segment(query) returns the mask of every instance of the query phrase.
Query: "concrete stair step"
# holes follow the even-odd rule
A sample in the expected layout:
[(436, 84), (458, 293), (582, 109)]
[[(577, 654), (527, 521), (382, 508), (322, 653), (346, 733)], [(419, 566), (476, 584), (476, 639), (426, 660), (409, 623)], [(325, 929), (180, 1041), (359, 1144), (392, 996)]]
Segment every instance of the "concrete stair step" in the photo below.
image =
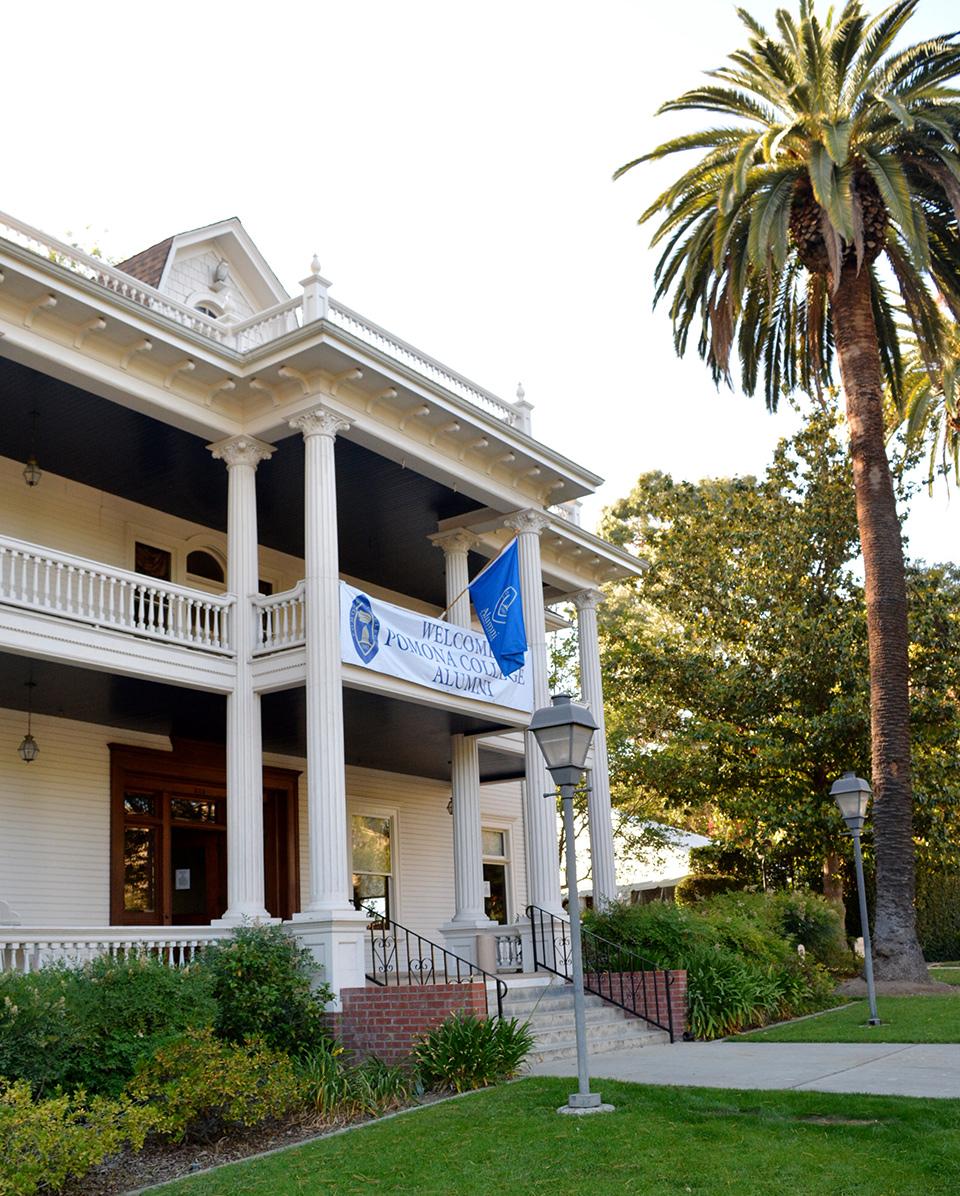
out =
[[(618, 1022), (587, 1026), (587, 1038), (592, 1050), (599, 1044), (612, 1040), (620, 1042), (626, 1038), (632, 1040), (642, 1038), (649, 1034), (660, 1035), (662, 1032), (644, 1023), (632, 1026), (624, 1020)], [(575, 1026), (572, 1022), (551, 1029), (534, 1032), (536, 1047), (552, 1045), (575, 1039)]]
[[(633, 1050), (649, 1046), (668, 1044), (669, 1035), (664, 1031), (652, 1030), (639, 1034), (589, 1041), (588, 1052), (591, 1056), (610, 1053), (621, 1050)], [(557, 1060), (576, 1058), (576, 1039), (572, 1036), (559, 1042), (535, 1046), (528, 1058), (530, 1063), (551, 1062)]]

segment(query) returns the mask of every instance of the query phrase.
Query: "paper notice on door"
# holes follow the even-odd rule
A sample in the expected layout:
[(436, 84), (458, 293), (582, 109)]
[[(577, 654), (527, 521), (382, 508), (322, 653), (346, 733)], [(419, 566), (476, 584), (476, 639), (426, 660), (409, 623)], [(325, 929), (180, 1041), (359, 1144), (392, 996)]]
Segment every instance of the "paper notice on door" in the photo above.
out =
[(188, 868), (175, 869), (175, 890), (189, 890), (191, 887), (191, 870)]

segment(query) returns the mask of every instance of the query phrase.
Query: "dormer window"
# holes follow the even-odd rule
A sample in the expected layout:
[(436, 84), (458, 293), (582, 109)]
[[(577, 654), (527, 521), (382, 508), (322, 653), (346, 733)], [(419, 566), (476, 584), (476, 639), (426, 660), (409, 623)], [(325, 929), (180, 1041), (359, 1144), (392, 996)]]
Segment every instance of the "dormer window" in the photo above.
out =
[(195, 305), (195, 310), (211, 319), (216, 320), (220, 318), (223, 314), (223, 310), (218, 308), (211, 302), (206, 300)]

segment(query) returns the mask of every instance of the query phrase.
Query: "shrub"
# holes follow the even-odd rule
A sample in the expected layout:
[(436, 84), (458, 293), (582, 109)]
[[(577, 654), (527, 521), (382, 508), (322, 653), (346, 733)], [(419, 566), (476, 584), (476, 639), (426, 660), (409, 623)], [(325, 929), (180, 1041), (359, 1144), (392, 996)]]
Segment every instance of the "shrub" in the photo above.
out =
[(375, 1058), (370, 1058), (354, 1066), (346, 1064), (342, 1046), (322, 1049), (299, 1061), (299, 1070), (304, 1100), (322, 1117), (346, 1119), (385, 1112), (406, 1102), (419, 1085), (417, 1079), (402, 1067), (390, 1066)]
[(210, 977), (218, 1008), (215, 1025), (218, 1036), (237, 1044), (252, 1036), (260, 1036), (269, 1047), (292, 1054), (309, 1054), (330, 1037), (325, 1025), (324, 1008), (333, 995), (326, 985), (312, 989), (312, 977), (315, 966), (311, 952), (302, 948), (279, 926), (244, 926), (234, 931), (232, 938), (207, 950), (202, 958), (201, 967)]
[(0, 1140), (4, 1144), (0, 1156), (0, 1191), (11, 1196), (29, 1196), (39, 1190), (56, 1190), (69, 1179), (80, 1178), (108, 1156), (128, 1145), (140, 1150), (154, 1120), (152, 1109), (138, 1109), (128, 1101), (96, 1097), (88, 1099), (82, 1091), (73, 1095), (61, 1094), (50, 1099), (34, 1100), (28, 1083), (19, 1081), (6, 1087), (0, 1086)]
[(180, 969), (168, 967), (154, 957), (103, 957), (75, 968), (51, 967), (28, 974), (0, 973), (0, 1076), (27, 1080), (39, 1096), (61, 1087), (71, 1090), (80, 1087), (95, 1093), (117, 1094), (142, 1062), (162, 1044), (182, 1034), (188, 1028), (212, 1024), (215, 1008), (209, 983), (196, 966)]
[(839, 908), (820, 895), (807, 890), (791, 890), (774, 894), (772, 901), (778, 929), (795, 946), (802, 944), (816, 959), (827, 967), (847, 970), (851, 967), (852, 957), (846, 939), (843, 916)]
[[(659, 967), (687, 969), (688, 1016), (691, 1031), (698, 1038), (715, 1038), (781, 1018), (809, 1012), (829, 1004), (833, 985), (829, 975), (815, 959), (801, 960), (785, 927), (804, 930), (819, 947), (832, 941), (840, 917), (827, 902), (813, 894), (772, 894), (731, 891), (686, 907), (660, 903), (638, 906), (617, 905), (588, 918), (588, 927), (605, 938), (635, 950)], [(830, 917), (824, 919), (821, 906)]]
[(744, 887), (744, 883), (733, 875), (716, 874), (714, 875), (695, 875), (684, 878), (676, 887), (676, 901), (683, 905), (693, 905), (699, 901), (732, 891), (741, 891)]
[(960, 960), (960, 872), (936, 872), (918, 869), (916, 905), (918, 937), (925, 956), (930, 961)]
[(229, 1129), (252, 1126), (281, 1117), (302, 1100), (302, 1089), (291, 1059), (266, 1047), (262, 1041), (251, 1040), (242, 1046), (217, 1041), (211, 1029), (189, 1031), (181, 1040), (159, 1049), (128, 1086), (128, 1094), (140, 1107), (152, 1106), (155, 1131), (178, 1142), (188, 1138), (205, 1142)]
[(414, 1049), (414, 1058), (424, 1085), (449, 1088), (459, 1092), (481, 1087), (509, 1078), (516, 1074), (533, 1045), (533, 1038), (527, 1023), (520, 1024), (517, 1019), (488, 1019), (460, 1013), (451, 1016), (419, 1038)]

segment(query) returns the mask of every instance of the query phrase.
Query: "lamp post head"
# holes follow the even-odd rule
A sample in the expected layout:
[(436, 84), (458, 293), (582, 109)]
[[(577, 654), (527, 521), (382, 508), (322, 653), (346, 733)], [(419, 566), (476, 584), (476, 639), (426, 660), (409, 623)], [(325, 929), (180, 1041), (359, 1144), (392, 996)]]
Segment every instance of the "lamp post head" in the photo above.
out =
[(573, 703), (568, 694), (559, 694), (552, 697), (552, 705), (536, 710), (529, 727), (536, 740), (555, 783), (559, 786), (577, 785), (584, 771), (586, 758), (597, 724), (590, 711), (584, 706)]
[(872, 793), (869, 783), (849, 770), (831, 786), (830, 794), (835, 800), (845, 822), (852, 833), (859, 834), (865, 823), (867, 806)]

